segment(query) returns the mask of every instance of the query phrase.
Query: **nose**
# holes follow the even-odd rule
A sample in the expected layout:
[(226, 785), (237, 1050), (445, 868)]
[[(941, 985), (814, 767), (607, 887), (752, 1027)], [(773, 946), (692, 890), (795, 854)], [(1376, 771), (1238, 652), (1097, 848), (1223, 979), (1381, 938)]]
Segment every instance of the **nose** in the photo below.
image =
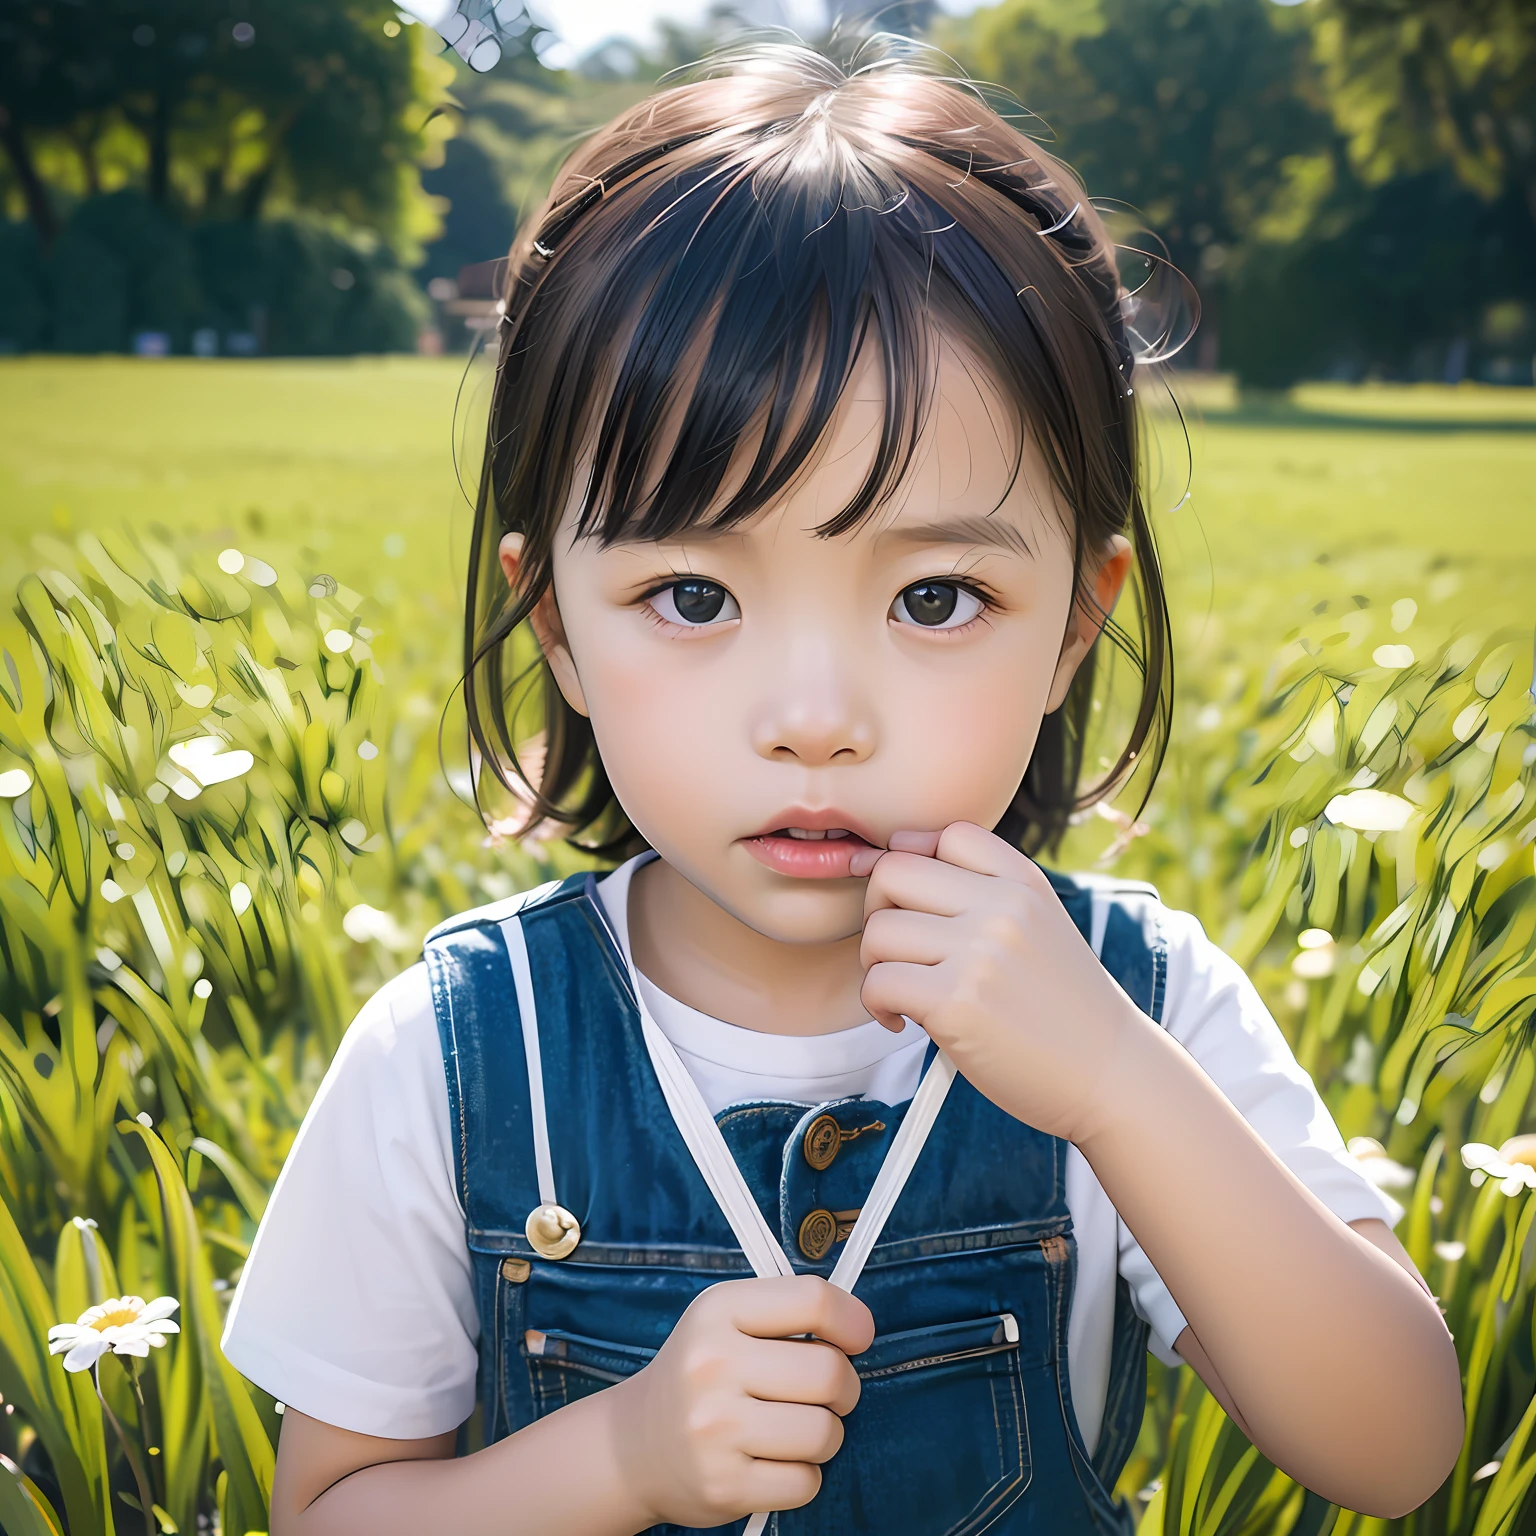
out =
[(762, 758), (814, 767), (855, 764), (866, 760), (875, 750), (877, 732), (874, 717), (854, 680), (827, 650), (819, 648), (791, 657), (777, 665), (753, 725), (753, 747)]

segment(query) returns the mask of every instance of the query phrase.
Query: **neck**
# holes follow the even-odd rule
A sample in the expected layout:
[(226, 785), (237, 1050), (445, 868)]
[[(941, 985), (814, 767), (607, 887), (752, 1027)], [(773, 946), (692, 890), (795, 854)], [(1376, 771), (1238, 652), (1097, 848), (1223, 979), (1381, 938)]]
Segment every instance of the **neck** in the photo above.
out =
[(636, 968), (658, 988), (694, 1009), (740, 1027), (781, 1035), (815, 1035), (829, 1033), (868, 1022), (869, 1014), (858, 998), (865, 972), (859, 963), (860, 933), (828, 944), (791, 944), (766, 937), (727, 912), (659, 857), (642, 866), (631, 880), (628, 916), (629, 941)]

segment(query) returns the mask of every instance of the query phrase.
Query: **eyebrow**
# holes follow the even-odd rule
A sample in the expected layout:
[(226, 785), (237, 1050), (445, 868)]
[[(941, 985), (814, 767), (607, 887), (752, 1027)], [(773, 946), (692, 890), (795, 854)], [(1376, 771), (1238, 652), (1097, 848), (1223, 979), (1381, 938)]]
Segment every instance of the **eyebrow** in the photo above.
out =
[(979, 515), (969, 515), (917, 524), (901, 524), (885, 530), (877, 537), (915, 545), (956, 544), (993, 547), (1033, 557), (1033, 550), (1024, 535), (1010, 523)]

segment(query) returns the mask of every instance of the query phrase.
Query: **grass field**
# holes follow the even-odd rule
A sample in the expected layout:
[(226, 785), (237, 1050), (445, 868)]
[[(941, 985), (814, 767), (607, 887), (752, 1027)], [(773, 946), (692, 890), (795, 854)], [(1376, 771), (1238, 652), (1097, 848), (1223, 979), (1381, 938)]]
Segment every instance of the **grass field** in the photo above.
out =
[[(0, 362), (0, 507), (4, 507), (0, 571), (8, 586), (30, 560), (32, 536), (101, 526), (169, 528), (179, 539), (236, 541), (253, 553), (292, 555), (365, 593), (410, 630), (410, 643), (451, 657), (469, 516), (453, 467), (454, 410), (464, 369), (453, 361), (399, 358), (330, 362), (226, 362), (32, 359)], [(1536, 583), (1536, 391), (1318, 386), (1246, 405), (1219, 387), (1187, 389), (1193, 462), (1189, 500), (1157, 517), (1182, 646), (1191, 662), (1210, 645), (1276, 643), (1320, 601), (1362, 594), (1379, 606), (1408, 596), (1419, 604), (1418, 624), (1526, 621)], [(1169, 413), (1158, 412), (1162, 507), (1179, 500), (1188, 473), (1183, 442)], [(476, 377), (460, 419), (472, 419)]]

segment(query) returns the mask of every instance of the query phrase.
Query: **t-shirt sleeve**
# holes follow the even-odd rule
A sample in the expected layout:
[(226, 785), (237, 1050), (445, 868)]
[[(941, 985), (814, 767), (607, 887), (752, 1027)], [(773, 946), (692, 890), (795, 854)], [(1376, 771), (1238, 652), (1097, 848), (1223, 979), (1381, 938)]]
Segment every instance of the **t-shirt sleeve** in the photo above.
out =
[[(1347, 1148), (1332, 1116), (1242, 968), (1213, 943), (1192, 915), (1165, 909), (1160, 915), (1169, 950), (1164, 1028), (1183, 1045), (1281, 1161), (1330, 1210), (1346, 1223), (1375, 1216), (1395, 1227), (1405, 1208), (1369, 1181)], [(1122, 1218), (1118, 1224), (1119, 1273), (1127, 1279), (1136, 1313), (1151, 1324), (1150, 1350), (1169, 1366), (1184, 1363), (1172, 1345), (1188, 1322)]]
[(348, 1030), (282, 1168), (231, 1305), (221, 1346), (230, 1362), (255, 1384), (306, 1415), (354, 1432), (399, 1439), (425, 1438), (458, 1427), (474, 1408), (478, 1323), (464, 1223), (454, 1179), (447, 1093), (426, 966), (418, 963), (374, 994)]

